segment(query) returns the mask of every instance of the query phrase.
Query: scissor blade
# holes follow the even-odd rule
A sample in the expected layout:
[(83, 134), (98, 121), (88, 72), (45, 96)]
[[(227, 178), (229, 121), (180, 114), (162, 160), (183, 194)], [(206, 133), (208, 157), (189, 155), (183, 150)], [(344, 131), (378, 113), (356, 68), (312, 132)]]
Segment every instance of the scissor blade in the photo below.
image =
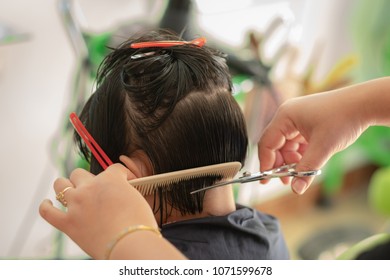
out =
[(224, 181), (223, 181), (219, 183), (209, 186), (203, 188), (190, 192), (190, 194), (194, 194), (200, 192), (215, 188), (224, 186), (236, 183), (242, 182), (242, 180), (238, 179), (234, 179), (236, 180)]

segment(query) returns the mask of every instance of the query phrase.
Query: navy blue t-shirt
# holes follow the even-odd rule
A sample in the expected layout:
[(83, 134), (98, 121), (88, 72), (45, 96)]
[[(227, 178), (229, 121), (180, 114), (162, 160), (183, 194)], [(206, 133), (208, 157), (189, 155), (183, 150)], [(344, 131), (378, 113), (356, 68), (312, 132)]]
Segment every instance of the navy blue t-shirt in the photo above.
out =
[(264, 260), (285, 259), (289, 259), (289, 253), (278, 220), (274, 217), (260, 212), (254, 209), (237, 205), (237, 210), (225, 216), (213, 216), (176, 222), (162, 226), (162, 234), (168, 240), (189, 259), (206, 260), (219, 260), (238, 259), (247, 260), (260, 259)]

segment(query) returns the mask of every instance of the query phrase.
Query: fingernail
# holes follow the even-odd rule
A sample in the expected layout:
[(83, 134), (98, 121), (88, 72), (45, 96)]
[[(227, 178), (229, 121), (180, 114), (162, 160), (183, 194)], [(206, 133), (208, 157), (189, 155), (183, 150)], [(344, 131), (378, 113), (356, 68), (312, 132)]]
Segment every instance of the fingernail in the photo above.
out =
[(292, 182), (292, 187), (294, 191), (298, 194), (302, 194), (306, 191), (307, 185), (306, 181), (298, 178)]

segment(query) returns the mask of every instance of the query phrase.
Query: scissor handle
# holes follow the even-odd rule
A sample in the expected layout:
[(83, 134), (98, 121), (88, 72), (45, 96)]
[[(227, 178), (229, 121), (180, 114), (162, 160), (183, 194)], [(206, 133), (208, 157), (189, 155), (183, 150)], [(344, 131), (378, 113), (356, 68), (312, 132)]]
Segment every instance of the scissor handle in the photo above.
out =
[(314, 176), (319, 175), (321, 174), (321, 170), (311, 170), (309, 171), (304, 171), (296, 172), (298, 171), (292, 172), (292, 174), (291, 175), (295, 177), (301, 177)]
[(244, 183), (256, 181), (267, 179), (285, 177), (293, 176), (294, 177), (300, 177), (315, 176), (321, 174), (321, 170), (299, 171), (295, 171), (296, 163), (292, 163), (294, 164), (289, 164), (285, 165), (269, 170), (262, 172), (251, 173), (247, 172), (243, 174), (244, 175), (240, 177), (241, 183)]
[(321, 170), (313, 170), (301, 171), (297, 171), (295, 170), (296, 166), (296, 163), (292, 163), (294, 164), (286, 165), (285, 166), (289, 168), (289, 171), (287, 172), (291, 173), (291, 176), (298, 177), (304, 177), (320, 175), (321, 174)]

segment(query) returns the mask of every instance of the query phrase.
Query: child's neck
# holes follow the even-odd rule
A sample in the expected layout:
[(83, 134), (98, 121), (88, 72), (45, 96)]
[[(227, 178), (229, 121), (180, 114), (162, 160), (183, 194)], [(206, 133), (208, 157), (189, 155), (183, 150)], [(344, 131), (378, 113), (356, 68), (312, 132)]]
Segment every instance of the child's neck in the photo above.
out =
[[(186, 220), (211, 216), (223, 216), (228, 214), (236, 210), (235, 202), (231, 186), (225, 186), (223, 187), (216, 188), (207, 191), (204, 198), (203, 207), (203, 212), (196, 214), (192, 214), (182, 215), (177, 209), (171, 209), (169, 217), (161, 224), (171, 223)], [(153, 207), (153, 197), (145, 197), (149, 204)], [(158, 224), (160, 224), (160, 212), (155, 215)]]

